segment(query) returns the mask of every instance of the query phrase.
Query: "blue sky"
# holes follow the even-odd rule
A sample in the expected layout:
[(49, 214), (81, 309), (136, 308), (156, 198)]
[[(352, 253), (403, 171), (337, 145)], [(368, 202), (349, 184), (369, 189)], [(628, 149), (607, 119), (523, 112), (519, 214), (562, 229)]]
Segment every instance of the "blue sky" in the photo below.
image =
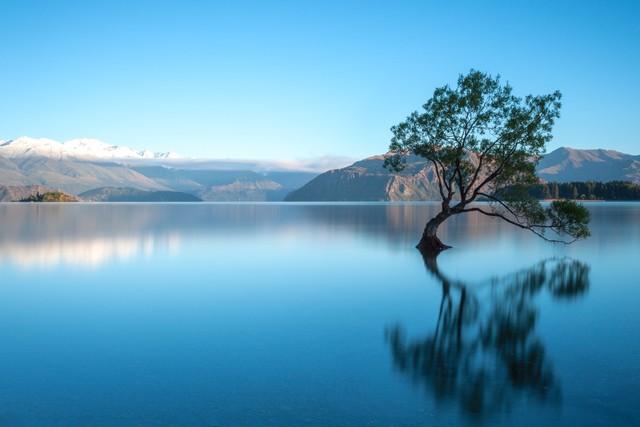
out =
[(25, 135), (63, 140), (78, 137), (95, 137), (114, 144), (165, 151), (172, 150), (188, 156), (255, 159), (291, 159), (330, 155), (358, 158), (386, 151), (390, 136), (389, 128), (426, 101), (436, 86), (454, 82), (458, 74), (473, 68), (503, 75), (520, 95), (562, 90), (564, 106), (549, 149), (564, 145), (580, 148), (606, 147), (640, 155), (640, 139), (637, 125), (640, 119), (640, 1), (458, 2), (399, 1), (377, 2), (310, 2), (117, 1), (54, 1), (0, 0), (0, 140)]

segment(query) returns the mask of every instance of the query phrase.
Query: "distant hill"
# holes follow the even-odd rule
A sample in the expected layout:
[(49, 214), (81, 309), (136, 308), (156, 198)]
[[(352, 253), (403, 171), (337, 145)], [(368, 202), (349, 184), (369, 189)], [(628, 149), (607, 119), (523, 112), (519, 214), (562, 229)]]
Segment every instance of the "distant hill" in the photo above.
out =
[(80, 198), (85, 201), (104, 202), (199, 202), (203, 200), (193, 195), (181, 192), (171, 191), (148, 191), (125, 187), (102, 187), (79, 194)]
[(415, 156), (410, 156), (407, 160), (407, 167), (400, 173), (393, 173), (383, 167), (385, 156), (379, 155), (370, 157), (345, 168), (332, 170), (320, 175), (299, 189), (289, 194), (285, 200), (290, 201), (373, 201), (396, 200), (423, 200), (438, 199), (438, 193), (435, 174), (432, 168), (425, 159)]
[(137, 172), (153, 180), (164, 187), (193, 194), (207, 201), (281, 201), (289, 192), (300, 187), (315, 177), (318, 173), (292, 171), (292, 172), (277, 171), (273, 172), (257, 172), (245, 170), (184, 169), (161, 166), (139, 166), (132, 168)]
[[(407, 159), (407, 168), (400, 173), (393, 173), (383, 167), (384, 157), (380, 155), (365, 159), (345, 168), (328, 171), (318, 176), (305, 185), (289, 194), (285, 200), (290, 201), (384, 201), (439, 200), (437, 183), (432, 166), (423, 158), (412, 156)], [(580, 181), (629, 181), (640, 183), (640, 157), (607, 150), (579, 150), (567, 148), (560, 148), (546, 155), (539, 163), (538, 174), (545, 181), (565, 182)]]
[(581, 150), (563, 147), (553, 151), (545, 156), (540, 162), (537, 169), (538, 176), (543, 180), (551, 182), (594, 181), (606, 182), (613, 181), (628, 181), (640, 183), (640, 155), (630, 155), (611, 150), (598, 149), (588, 150)]

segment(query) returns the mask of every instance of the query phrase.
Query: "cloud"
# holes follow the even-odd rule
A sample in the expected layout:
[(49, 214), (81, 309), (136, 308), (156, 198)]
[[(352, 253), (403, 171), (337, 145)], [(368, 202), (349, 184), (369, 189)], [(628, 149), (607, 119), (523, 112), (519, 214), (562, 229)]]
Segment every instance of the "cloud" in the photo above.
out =
[[(195, 158), (189, 159), (173, 159), (158, 161), (163, 165), (177, 168), (198, 169), (231, 170), (249, 170), (257, 172), (272, 172), (281, 171), (296, 172), (294, 171), (321, 173), (332, 169), (336, 169), (344, 167), (354, 163), (357, 159), (341, 156), (327, 156), (302, 159), (272, 160), (230, 159), (199, 159)], [(145, 164), (150, 163), (146, 160)]]
[(141, 150), (119, 145), (112, 145), (94, 138), (77, 138), (62, 143), (51, 139), (23, 136), (6, 142), (0, 139), (0, 155), (11, 158), (16, 157), (40, 156), (61, 159), (109, 161), (131, 165), (163, 165), (176, 168), (226, 170), (249, 170), (257, 172), (269, 172), (280, 171), (321, 173), (331, 169), (341, 168), (351, 164), (357, 160), (343, 156), (336, 156), (328, 155), (310, 158), (274, 160), (197, 158), (184, 157), (171, 152), (156, 152), (146, 149)]

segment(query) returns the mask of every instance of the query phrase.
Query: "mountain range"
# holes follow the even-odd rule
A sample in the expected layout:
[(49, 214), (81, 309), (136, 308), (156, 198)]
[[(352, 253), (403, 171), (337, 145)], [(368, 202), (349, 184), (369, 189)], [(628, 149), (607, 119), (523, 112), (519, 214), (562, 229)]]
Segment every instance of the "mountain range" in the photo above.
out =
[[(280, 169), (275, 165), (260, 165), (256, 163), (244, 162), (192, 160), (179, 156), (172, 152), (158, 153), (147, 150), (138, 151), (127, 147), (110, 145), (94, 139), (76, 139), (61, 143), (50, 139), (22, 137), (13, 140), (0, 143), (0, 185), (13, 190), (5, 192), (4, 200), (11, 198), (11, 194), (31, 194), (36, 185), (49, 190), (59, 190), (76, 195), (100, 188), (99, 195), (94, 194), (88, 199), (119, 200), (124, 197), (128, 200), (154, 200), (165, 197), (177, 197), (184, 201), (189, 197), (164, 194), (143, 193), (137, 190), (149, 192), (175, 192), (185, 193), (195, 198), (210, 201), (280, 201), (291, 191), (303, 185), (319, 173), (308, 170), (288, 170), (286, 165)], [(24, 191), (18, 191), (19, 187), (25, 187)], [(271, 167), (276, 170), (262, 170)]]
[[(407, 160), (407, 166), (401, 173), (393, 173), (383, 167), (384, 155), (370, 157), (345, 168), (328, 171), (318, 176), (302, 187), (292, 192), (285, 199), (289, 201), (382, 201), (439, 200), (433, 167), (422, 157), (410, 156)], [(554, 182), (593, 181), (630, 181), (640, 184), (640, 157), (609, 150), (582, 150), (563, 147), (555, 150), (543, 157), (537, 166), (537, 174), (543, 181)]]
[[(147, 150), (135, 150), (128, 147), (110, 145), (95, 139), (75, 139), (63, 143), (48, 139), (23, 137), (0, 143), (0, 199), (5, 201), (47, 190), (60, 190), (87, 200), (114, 201), (118, 200), (173, 201), (203, 200), (209, 201), (364, 201), (405, 200), (428, 200), (439, 199), (433, 169), (425, 159), (415, 156), (409, 157), (406, 169), (399, 173), (392, 173), (383, 167), (384, 155), (377, 155), (355, 162), (349, 166), (320, 173), (307, 166), (273, 162), (220, 161), (185, 158), (171, 152), (160, 153)], [(578, 181), (603, 181), (622, 180), (640, 183), (640, 157), (609, 150), (582, 150), (567, 148), (559, 148), (546, 155), (539, 163), (537, 171), (542, 180), (559, 182)], [(328, 165), (336, 162), (328, 157), (315, 165)], [(345, 164), (342, 158), (337, 162)]]

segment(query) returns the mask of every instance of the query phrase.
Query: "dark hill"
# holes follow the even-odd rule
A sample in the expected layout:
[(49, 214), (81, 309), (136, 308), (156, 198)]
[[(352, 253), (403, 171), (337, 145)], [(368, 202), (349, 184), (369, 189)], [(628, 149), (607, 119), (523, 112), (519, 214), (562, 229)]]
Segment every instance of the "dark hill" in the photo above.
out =
[(198, 202), (203, 200), (195, 196), (187, 193), (172, 191), (149, 191), (126, 187), (102, 187), (78, 194), (80, 198), (85, 201), (102, 202)]

